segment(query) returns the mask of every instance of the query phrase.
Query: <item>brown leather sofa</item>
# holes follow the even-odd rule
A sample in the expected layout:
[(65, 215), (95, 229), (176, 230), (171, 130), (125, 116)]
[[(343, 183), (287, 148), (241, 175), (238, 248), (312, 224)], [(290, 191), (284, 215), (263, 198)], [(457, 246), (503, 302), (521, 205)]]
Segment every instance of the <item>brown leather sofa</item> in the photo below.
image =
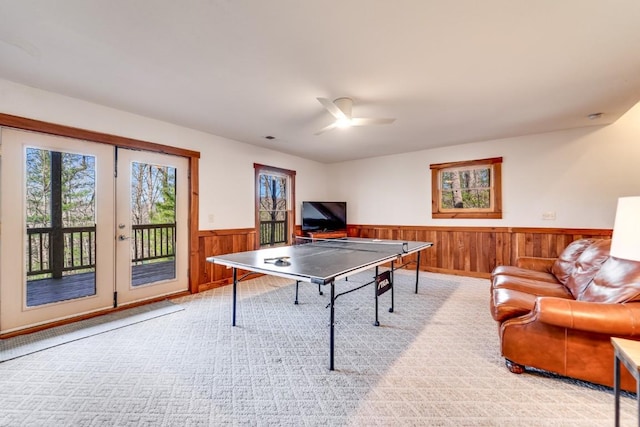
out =
[[(640, 263), (611, 257), (609, 253), (610, 239), (583, 239), (572, 242), (557, 259), (525, 257), (518, 259), (516, 266), (497, 266), (492, 273), (490, 306), (493, 318), (498, 322), (501, 350), (508, 368), (515, 373), (522, 373), (527, 366), (590, 382), (609, 386), (613, 385), (614, 352), (610, 340), (612, 336), (640, 340)], [(621, 379), (621, 388), (635, 392), (635, 380), (623, 367)]]

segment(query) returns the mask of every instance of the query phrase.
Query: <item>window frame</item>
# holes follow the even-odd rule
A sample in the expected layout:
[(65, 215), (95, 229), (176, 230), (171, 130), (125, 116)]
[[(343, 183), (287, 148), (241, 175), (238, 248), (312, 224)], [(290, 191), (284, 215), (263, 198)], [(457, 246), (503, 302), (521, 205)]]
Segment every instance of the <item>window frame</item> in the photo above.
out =
[(254, 177), (255, 211), (255, 223), (256, 237), (254, 247), (256, 249), (271, 247), (273, 246), (260, 246), (260, 176), (263, 174), (281, 176), (287, 178), (289, 184), (286, 196), (287, 207), (286, 211), (287, 219), (286, 241), (281, 245), (287, 245), (292, 244), (293, 235), (295, 234), (295, 181), (296, 171), (255, 163), (254, 164), (255, 173)]
[[(503, 159), (500, 157), (491, 158), (463, 161), (434, 164), (430, 164), (431, 174), (432, 200), (432, 219), (438, 219), (464, 218), (477, 219), (502, 219), (502, 175), (501, 168)], [(489, 188), (490, 194), (490, 208), (460, 208), (448, 209), (442, 208), (442, 173), (478, 166), (487, 166), (490, 170), (491, 175)]]

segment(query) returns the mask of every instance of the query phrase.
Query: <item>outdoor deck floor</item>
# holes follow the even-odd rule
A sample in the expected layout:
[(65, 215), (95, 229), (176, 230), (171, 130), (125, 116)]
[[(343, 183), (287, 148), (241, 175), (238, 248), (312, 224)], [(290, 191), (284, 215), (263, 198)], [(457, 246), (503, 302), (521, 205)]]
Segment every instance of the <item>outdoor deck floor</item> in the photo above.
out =
[[(94, 273), (80, 273), (75, 275), (64, 276), (59, 279), (46, 279), (32, 280), (27, 282), (27, 306), (36, 306), (56, 302), (85, 297), (95, 294), (95, 277)], [(167, 261), (148, 264), (132, 266), (132, 285), (137, 286), (162, 280), (170, 279), (175, 277), (175, 263), (172, 261)]]

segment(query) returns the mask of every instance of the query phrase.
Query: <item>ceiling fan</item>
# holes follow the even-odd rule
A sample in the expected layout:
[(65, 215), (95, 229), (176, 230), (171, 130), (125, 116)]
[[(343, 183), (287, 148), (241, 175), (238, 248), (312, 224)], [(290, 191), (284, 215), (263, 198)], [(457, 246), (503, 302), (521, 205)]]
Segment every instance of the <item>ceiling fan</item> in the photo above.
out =
[(389, 124), (394, 122), (396, 118), (353, 118), (352, 113), (353, 99), (346, 97), (336, 98), (333, 102), (328, 99), (320, 97), (316, 99), (336, 118), (335, 122), (327, 126), (315, 133), (315, 135), (319, 135), (326, 131), (339, 127), (361, 126), (379, 124)]

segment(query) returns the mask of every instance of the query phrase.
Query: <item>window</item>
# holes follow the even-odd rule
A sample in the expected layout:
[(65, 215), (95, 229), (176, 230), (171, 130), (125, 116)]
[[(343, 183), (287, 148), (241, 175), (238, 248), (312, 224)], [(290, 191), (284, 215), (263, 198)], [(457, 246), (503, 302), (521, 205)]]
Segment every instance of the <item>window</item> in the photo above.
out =
[(458, 162), (435, 164), (430, 165), (432, 180), (432, 218), (487, 218), (498, 219), (502, 218), (501, 171), (502, 157)]
[(254, 164), (255, 171), (256, 203), (256, 227), (259, 233), (258, 246), (265, 247), (290, 243), (294, 230), (295, 215), (293, 206), (295, 206), (294, 194), (295, 184), (295, 171), (287, 170), (258, 164)]

